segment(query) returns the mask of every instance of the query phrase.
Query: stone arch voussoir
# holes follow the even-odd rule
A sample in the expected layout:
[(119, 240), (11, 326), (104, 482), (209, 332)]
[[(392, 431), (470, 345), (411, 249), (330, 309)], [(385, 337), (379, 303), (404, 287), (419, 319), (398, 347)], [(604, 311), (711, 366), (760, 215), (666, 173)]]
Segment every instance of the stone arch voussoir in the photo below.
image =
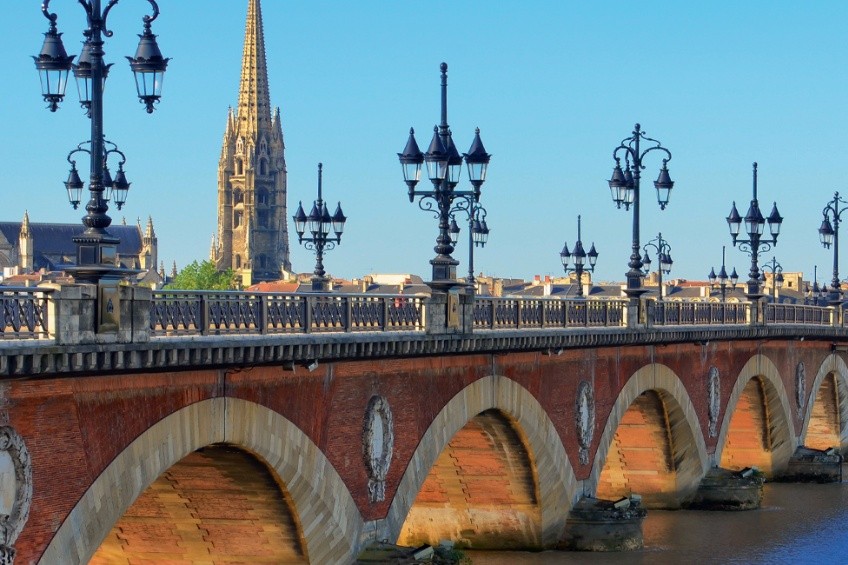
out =
[(839, 408), (841, 425), (840, 434), (840, 449), (843, 454), (848, 452), (848, 365), (837, 353), (832, 353), (823, 361), (809, 390), (809, 395), (805, 401), (804, 418), (800, 438), (800, 444), (804, 444), (806, 440), (813, 408), (817, 393), (825, 378), (831, 373), (835, 374), (840, 397)]
[(686, 473), (678, 479), (679, 497), (684, 498), (695, 489), (710, 466), (710, 461), (697, 413), (689, 395), (683, 383), (673, 371), (665, 365), (654, 363), (640, 368), (629, 379), (617, 397), (606, 423), (595, 456), (591, 473), (584, 490), (589, 495), (596, 493), (601, 475), (616, 432), (626, 411), (641, 394), (652, 390), (659, 393), (664, 402), (670, 403), (669, 410), (675, 412), (678, 422), (672, 422), (672, 433), (678, 439), (682, 433), (687, 437), (691, 436), (691, 445), (680, 447), (686, 451), (686, 460), (681, 467)]
[(150, 427), (117, 456), (92, 484), (59, 528), (39, 563), (87, 563), (115, 524), (138, 496), (164, 472), (194, 450), (216, 443), (226, 443), (247, 450), (261, 458), (284, 483), (292, 498), (305, 540), (308, 557), (313, 563), (352, 562), (355, 557), (363, 524), (361, 516), (344, 482), (317, 446), (294, 424), (279, 414), (261, 405), (235, 398), (218, 398), (195, 403), (169, 415)]
[(535, 460), (541, 508), (541, 532), (542, 544), (547, 547), (554, 546), (561, 538), (567, 517), (578, 489), (576, 477), (561, 440), (551, 420), (538, 401), (529, 391), (513, 380), (500, 376), (488, 376), (475, 381), (452, 398), (439, 413), (423, 436), (404, 473), (388, 513), (385, 526), (388, 535), (394, 540), (399, 536), (404, 522), (430, 470), (453, 436), (478, 414), (490, 409), (500, 410), (517, 423), (526, 440)]
[(768, 411), (772, 428), (772, 459), (774, 472), (778, 473), (786, 467), (797, 446), (797, 439), (788, 396), (778, 368), (769, 358), (761, 354), (755, 354), (741, 369), (724, 410), (722, 422), (714, 456), (714, 465), (719, 465), (726, 445), (730, 422), (744, 389), (752, 378), (762, 377), (768, 396)]

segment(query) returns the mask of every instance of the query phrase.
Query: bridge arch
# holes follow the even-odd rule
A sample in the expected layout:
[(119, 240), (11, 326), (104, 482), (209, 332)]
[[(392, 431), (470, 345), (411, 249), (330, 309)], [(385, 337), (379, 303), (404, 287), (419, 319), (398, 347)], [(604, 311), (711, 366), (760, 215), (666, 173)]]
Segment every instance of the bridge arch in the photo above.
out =
[(38, 563), (87, 563), (118, 520), (123, 516), (134, 500), (163, 473), (192, 451), (217, 443), (226, 443), (246, 450), (260, 457), (286, 485), (301, 525), (309, 558), (313, 563), (349, 562), (354, 559), (363, 525), (361, 516), (344, 482), (317, 446), (294, 424), (279, 414), (261, 405), (235, 398), (219, 398), (199, 402), (172, 413), (149, 428), (120, 453), (91, 485), (59, 528)]
[[(848, 366), (839, 355), (833, 353), (823, 360), (811, 387), (809, 395), (805, 402), (804, 418), (800, 436), (802, 445), (819, 448), (826, 447), (838, 447), (843, 454), (848, 448)], [(823, 415), (827, 417), (835, 417), (836, 429), (834, 435), (838, 436), (838, 445), (811, 445), (814, 432), (811, 428), (811, 424), (815, 426), (814, 416), (816, 412), (824, 412), (831, 410), (835, 413)], [(834, 393), (835, 400), (832, 406), (816, 406), (824, 400), (821, 395), (825, 392)], [(822, 387), (828, 387), (828, 391), (824, 391)]]
[(675, 490), (673, 503), (665, 502), (660, 505), (676, 506), (695, 490), (709, 467), (710, 462), (696, 410), (684, 385), (677, 375), (666, 365), (654, 363), (638, 369), (629, 379), (619, 394), (608, 418), (596, 452), (591, 473), (586, 488), (586, 493), (597, 493), (601, 482), (601, 476), (616, 439), (616, 433), (629, 409), (643, 396), (653, 392), (662, 403), (667, 423), (671, 450), (670, 457), (675, 463)]
[(489, 410), (498, 410), (514, 421), (523, 434), (535, 465), (541, 520), (540, 540), (544, 547), (554, 546), (561, 538), (567, 517), (578, 489), (577, 480), (561, 440), (552, 421), (538, 401), (527, 389), (509, 378), (495, 375), (484, 377), (467, 386), (450, 400), (434, 419), (423, 436), (405, 471), (388, 512), (385, 525), (386, 534), (393, 540), (400, 536), (402, 527), (429, 472), (452, 438), (476, 416)]
[(761, 385), (764, 404), (763, 409), (768, 415), (768, 432), (770, 436), (771, 468), (762, 470), (768, 475), (772, 475), (775, 470), (779, 471), (786, 466), (796, 447), (796, 435), (790, 407), (790, 402), (778, 369), (766, 355), (758, 354), (750, 358), (740, 371), (725, 408), (714, 458), (716, 465), (721, 465), (725, 451), (728, 447), (728, 439), (733, 418), (736, 413), (744, 394), (750, 392), (749, 384), (752, 380)]

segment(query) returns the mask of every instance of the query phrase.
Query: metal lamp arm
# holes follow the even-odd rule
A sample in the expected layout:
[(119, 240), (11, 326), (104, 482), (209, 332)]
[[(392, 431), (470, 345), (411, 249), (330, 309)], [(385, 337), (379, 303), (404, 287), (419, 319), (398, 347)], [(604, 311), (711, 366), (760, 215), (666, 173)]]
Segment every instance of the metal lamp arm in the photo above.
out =
[[(666, 162), (670, 161), (672, 157), (670, 151), (660, 145), (657, 141), (657, 145), (646, 149), (642, 152), (639, 158), (639, 162), (641, 166), (642, 161), (647, 154), (652, 151), (658, 150), (664, 152), (667, 157)], [(655, 141), (648, 138), (645, 138), (646, 140)], [(643, 164), (642, 169), (646, 168)]]

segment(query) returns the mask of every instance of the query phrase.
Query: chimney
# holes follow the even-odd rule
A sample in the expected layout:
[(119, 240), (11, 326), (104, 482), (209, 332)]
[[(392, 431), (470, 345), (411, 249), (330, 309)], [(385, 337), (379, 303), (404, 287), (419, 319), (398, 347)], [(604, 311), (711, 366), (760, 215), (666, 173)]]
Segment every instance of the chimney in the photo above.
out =
[(541, 285), (541, 279), (540, 275), (534, 275), (533, 285), (537, 287), (540, 283)]
[(503, 285), (504, 287), (503, 279), (495, 279), (493, 282), (492, 296), (497, 297), (503, 297)]

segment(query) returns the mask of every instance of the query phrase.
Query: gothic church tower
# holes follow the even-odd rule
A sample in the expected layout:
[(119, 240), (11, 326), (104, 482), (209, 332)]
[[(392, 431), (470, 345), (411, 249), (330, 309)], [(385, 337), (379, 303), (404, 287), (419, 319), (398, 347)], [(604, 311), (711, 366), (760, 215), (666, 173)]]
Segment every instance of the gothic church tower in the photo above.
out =
[(217, 246), (213, 246), (212, 259), (220, 271), (231, 267), (244, 288), (259, 281), (277, 280), (290, 270), (286, 199), (287, 191), (284, 144), (279, 107), (271, 110), (260, 0), (249, 0), (246, 25), (238, 105), (236, 110), (229, 109), (218, 171), (218, 227)]

